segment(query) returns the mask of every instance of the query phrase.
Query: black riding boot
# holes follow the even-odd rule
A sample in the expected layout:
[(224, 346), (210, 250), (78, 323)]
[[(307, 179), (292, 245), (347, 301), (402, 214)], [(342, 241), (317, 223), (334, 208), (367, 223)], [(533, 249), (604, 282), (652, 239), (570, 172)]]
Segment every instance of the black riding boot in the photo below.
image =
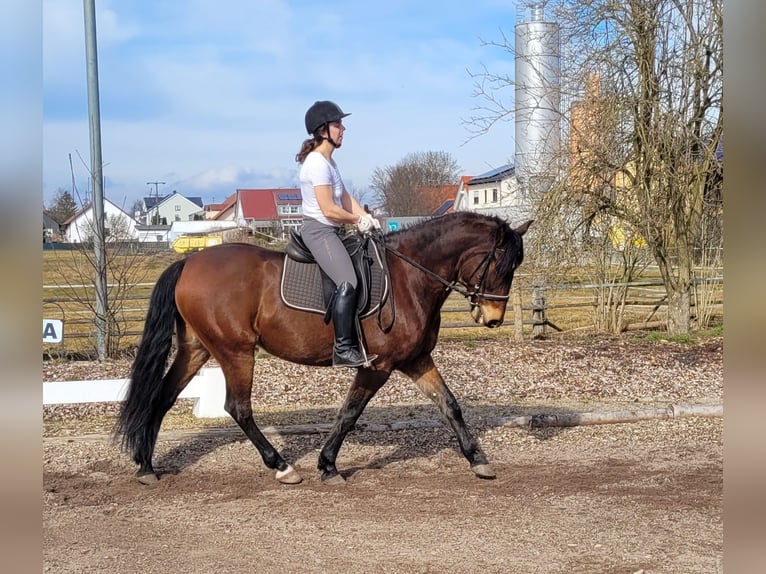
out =
[[(357, 300), (356, 289), (348, 282), (343, 282), (336, 290), (332, 314), (335, 336), (333, 355), (333, 366), (356, 367), (362, 366), (366, 363), (364, 355), (359, 350), (356, 330)], [(368, 355), (367, 360), (372, 361), (377, 355)]]

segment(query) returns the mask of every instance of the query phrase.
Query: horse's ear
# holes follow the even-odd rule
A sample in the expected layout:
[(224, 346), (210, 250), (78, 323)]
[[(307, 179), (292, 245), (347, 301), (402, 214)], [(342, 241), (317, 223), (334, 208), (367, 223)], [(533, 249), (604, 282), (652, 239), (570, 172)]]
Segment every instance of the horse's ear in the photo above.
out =
[(521, 236), (523, 236), (526, 232), (534, 220), (529, 220), (523, 224), (514, 230)]

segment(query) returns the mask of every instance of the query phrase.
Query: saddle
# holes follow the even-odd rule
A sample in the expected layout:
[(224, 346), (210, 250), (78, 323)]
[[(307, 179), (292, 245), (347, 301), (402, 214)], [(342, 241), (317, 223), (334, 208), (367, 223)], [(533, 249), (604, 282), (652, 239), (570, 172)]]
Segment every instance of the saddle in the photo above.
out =
[[(323, 314), (325, 322), (329, 323), (331, 316), (331, 305), (336, 286), (315, 261), (313, 256), (297, 230), (290, 230), (284, 258), (280, 290), (281, 298), (286, 305), (294, 309)], [(351, 258), (357, 278), (357, 311), (360, 317), (366, 317), (376, 312), (384, 305), (389, 293), (389, 280), (385, 266), (385, 255), (374, 241), (367, 236), (352, 234), (341, 238)]]

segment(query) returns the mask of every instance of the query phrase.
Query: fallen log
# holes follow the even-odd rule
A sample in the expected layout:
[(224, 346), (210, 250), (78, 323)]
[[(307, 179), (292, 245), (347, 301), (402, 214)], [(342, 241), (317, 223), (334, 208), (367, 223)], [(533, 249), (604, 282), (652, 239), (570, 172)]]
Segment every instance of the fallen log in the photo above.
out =
[(585, 426), (589, 425), (625, 423), (638, 421), (689, 417), (723, 417), (723, 405), (669, 405), (664, 408), (602, 412), (540, 414), (492, 419), (489, 424), (499, 426), (536, 428)]

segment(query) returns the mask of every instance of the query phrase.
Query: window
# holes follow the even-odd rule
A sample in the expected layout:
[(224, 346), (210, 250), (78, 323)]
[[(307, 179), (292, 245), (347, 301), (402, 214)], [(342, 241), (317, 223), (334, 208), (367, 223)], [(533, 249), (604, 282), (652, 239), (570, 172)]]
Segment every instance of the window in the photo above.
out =
[(498, 201), (498, 192), (497, 188), (493, 188), (492, 193), (492, 202), (495, 203)]
[(175, 207), (175, 211), (181, 211), (181, 207), (180, 205), (176, 205)]
[(177, 214), (175, 216), (175, 221), (181, 221), (181, 216)]
[(163, 236), (161, 234), (157, 234), (156, 237), (156, 241), (158, 242), (162, 242), (163, 240)]
[(479, 203), (479, 193), (478, 191), (474, 191), (473, 194), (473, 204), (476, 205)]

